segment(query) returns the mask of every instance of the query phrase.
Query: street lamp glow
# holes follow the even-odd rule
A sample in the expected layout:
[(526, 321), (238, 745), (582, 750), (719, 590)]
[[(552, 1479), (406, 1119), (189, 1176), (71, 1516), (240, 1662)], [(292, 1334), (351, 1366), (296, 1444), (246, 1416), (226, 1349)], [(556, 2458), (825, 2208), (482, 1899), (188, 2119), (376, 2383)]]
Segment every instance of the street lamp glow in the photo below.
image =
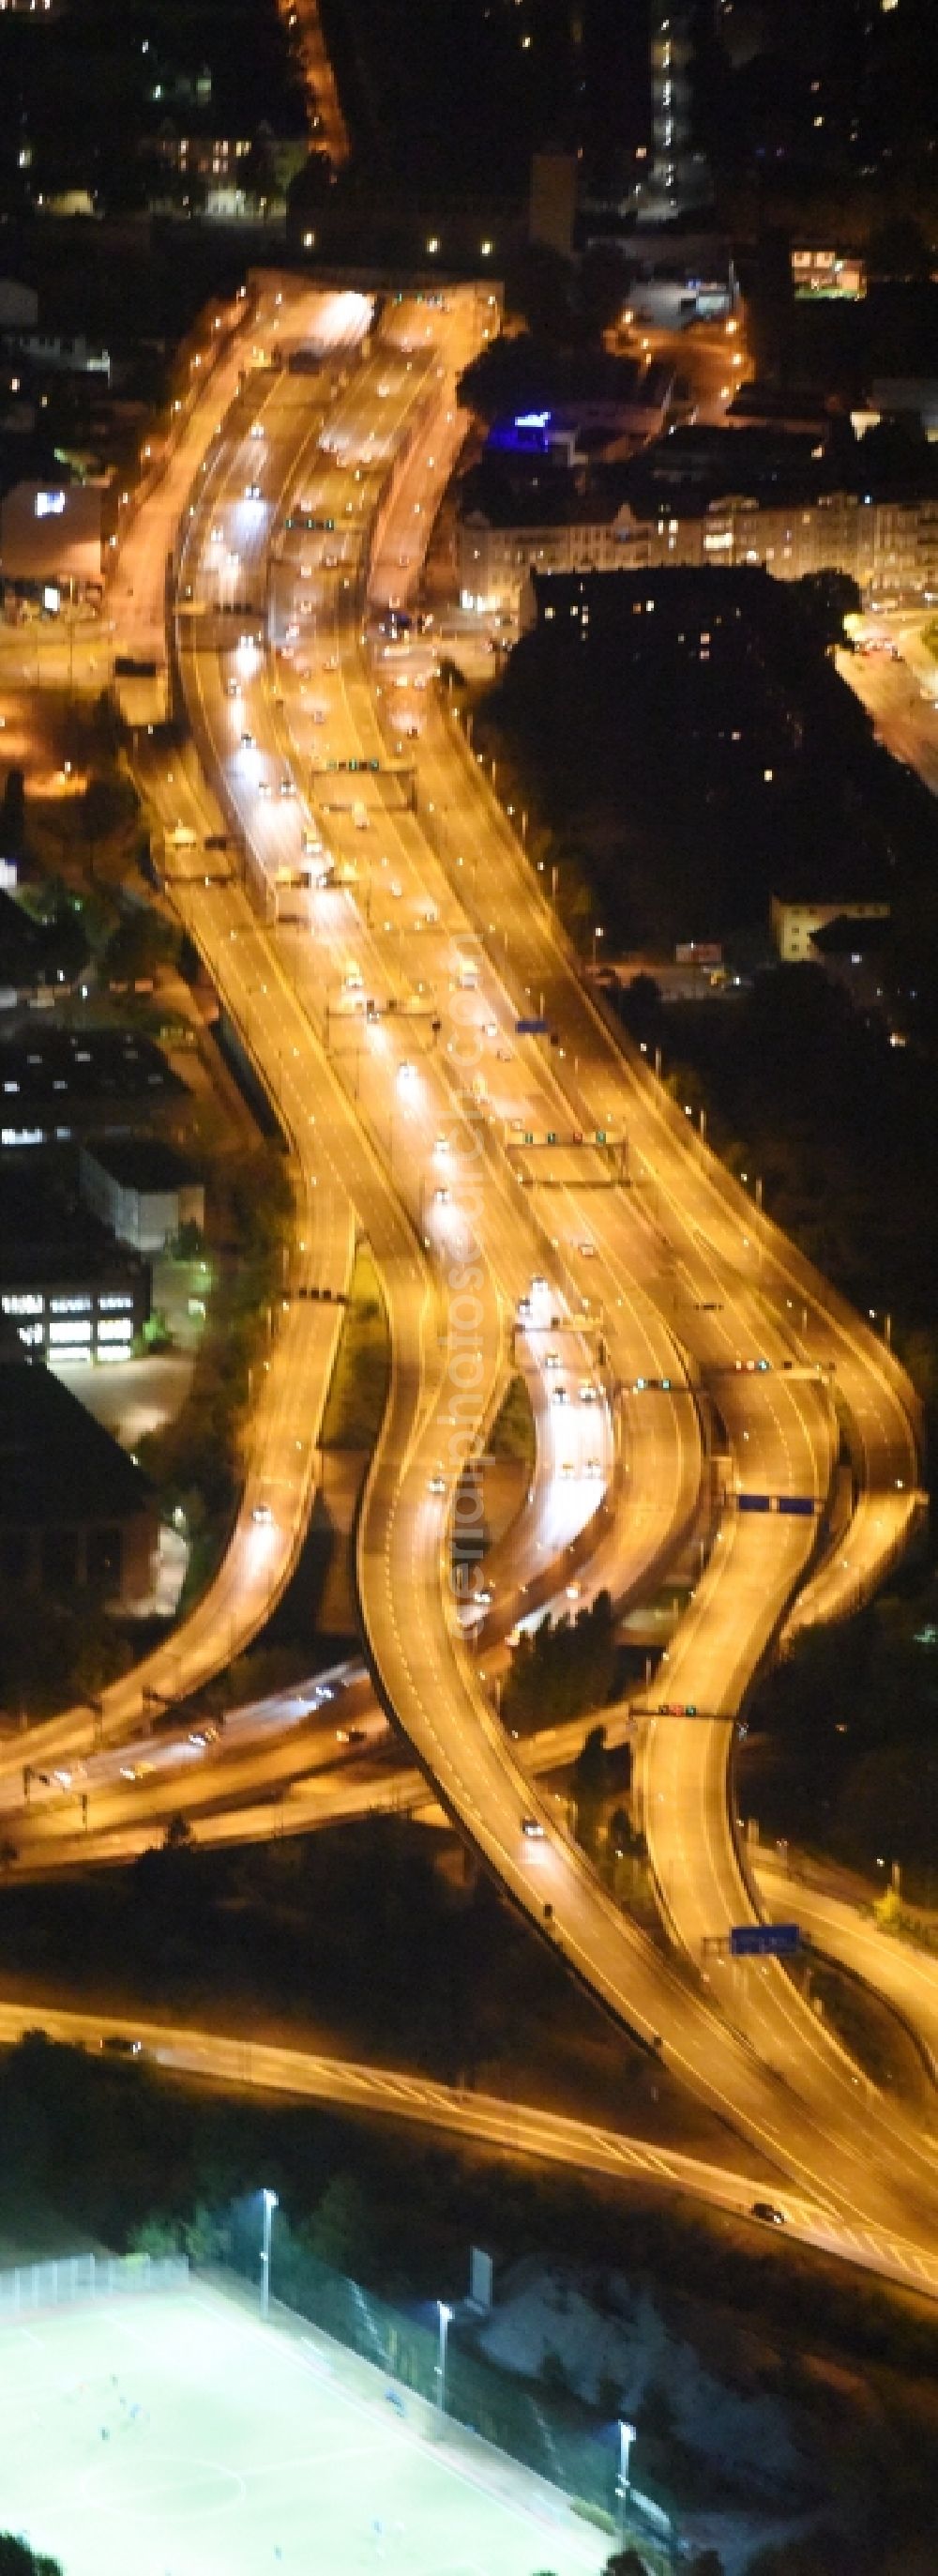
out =
[(277, 2192), (265, 2187), (262, 2192), (263, 2214), (263, 2231), (261, 2257), (261, 2317), (266, 2320), (269, 2313), (269, 2299), (272, 2214), (279, 2204)]

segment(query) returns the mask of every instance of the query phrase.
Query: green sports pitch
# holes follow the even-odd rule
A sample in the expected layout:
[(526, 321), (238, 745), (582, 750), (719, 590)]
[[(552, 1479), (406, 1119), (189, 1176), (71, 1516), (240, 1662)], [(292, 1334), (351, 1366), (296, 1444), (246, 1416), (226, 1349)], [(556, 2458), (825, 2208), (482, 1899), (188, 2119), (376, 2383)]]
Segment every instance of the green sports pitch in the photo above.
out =
[(611, 2544), (573, 2516), (560, 2494), (417, 2401), (392, 2390), (382, 2374), (282, 2311), (263, 2324), (245, 2296), (192, 2282), (177, 2291), (110, 2298), (36, 2311), (0, 2326), (0, 2530), (14, 2531), (61, 2562), (65, 2576), (305, 2576), (353, 2576), (385, 2565), (390, 2576), (598, 2576)]

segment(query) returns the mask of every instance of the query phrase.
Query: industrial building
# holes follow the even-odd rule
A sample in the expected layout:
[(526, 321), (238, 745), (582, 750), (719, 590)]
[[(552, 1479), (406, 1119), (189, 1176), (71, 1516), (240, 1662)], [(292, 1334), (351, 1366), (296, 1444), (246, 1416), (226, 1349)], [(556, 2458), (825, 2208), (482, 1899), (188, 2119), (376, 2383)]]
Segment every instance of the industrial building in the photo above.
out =
[(0, 1040), (0, 1150), (17, 1153), (69, 1142), (86, 1134), (130, 1135), (138, 1130), (143, 1116), (149, 1120), (179, 1113), (188, 1096), (186, 1088), (152, 1040), (135, 1031), (95, 1028), (65, 1029), (38, 1021), (25, 1032)]
[(142, 1333), (151, 1309), (149, 1264), (116, 1246), (44, 1168), (0, 1165), (0, 1313), (27, 1355), (51, 1362), (84, 1360), (102, 1365), (129, 1358)]
[(178, 1234), (182, 1226), (193, 1224), (203, 1230), (205, 1217), (205, 1186), (184, 1156), (174, 1147), (158, 1139), (136, 1136), (89, 1141), (80, 1148), (80, 1187), (84, 1203), (117, 1239), (141, 1253), (161, 1252)]
[(158, 1517), (153, 1487), (133, 1461), (45, 1366), (31, 1364), (18, 1343), (0, 1329), (0, 1571), (5, 1585), (62, 1595), (89, 1590), (109, 1605), (128, 1608), (146, 1598), (152, 1588), (152, 1563), (158, 1540)]
[(58, 607), (62, 592), (74, 598), (98, 598), (102, 584), (102, 503), (105, 497), (99, 485), (24, 479), (13, 484), (0, 501), (0, 593), (11, 583), (43, 599), (45, 606)]

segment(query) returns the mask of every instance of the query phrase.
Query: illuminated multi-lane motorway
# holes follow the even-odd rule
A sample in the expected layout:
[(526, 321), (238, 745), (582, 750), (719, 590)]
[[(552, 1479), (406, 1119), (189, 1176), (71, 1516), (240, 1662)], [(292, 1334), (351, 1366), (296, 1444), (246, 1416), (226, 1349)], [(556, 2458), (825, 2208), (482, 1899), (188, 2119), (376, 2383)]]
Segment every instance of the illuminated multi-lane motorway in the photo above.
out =
[[(143, 1819), (205, 1796), (200, 1832), (226, 1834), (279, 1792), (292, 1820), (436, 1798), (531, 1920), (610, 2010), (825, 2211), (826, 2241), (869, 2229), (917, 2279), (934, 2243), (938, 2195), (932, 2138), (870, 2090), (775, 1961), (729, 1976), (721, 1942), (762, 1907), (736, 1840), (729, 1764), (735, 1714), (760, 1659), (785, 1629), (853, 1607), (904, 1546), (919, 1511), (916, 1403), (897, 1362), (706, 1150), (602, 1011), (451, 708), (435, 687), (429, 639), (393, 621), (413, 601), (437, 504), (463, 436), (454, 382), (498, 314), (488, 286), (369, 296), (261, 274), (252, 281), (240, 343), (186, 423), (151, 520), (144, 506), (123, 552), (113, 603), (136, 630), (163, 591), (166, 511), (175, 525), (173, 652), (190, 740), (167, 755), (157, 734), (135, 746), (140, 777), (166, 833), (169, 891), (283, 1125), (297, 1193), (296, 1246), (251, 1425), (245, 1502), (223, 1573), (171, 1648), (105, 1698), (95, 1725), (106, 1747), (82, 1779), (100, 1849), (138, 1848)], [(141, 1721), (141, 1682), (171, 1699), (220, 1666), (258, 1625), (295, 1556), (316, 1484), (316, 1443), (356, 1233), (369, 1239), (387, 1309), (393, 1355), (389, 1398), (356, 1525), (356, 1582), (372, 1685), (344, 1682), (364, 1731), (391, 1717), (417, 1757), (409, 1777), (336, 1770), (334, 1703), (244, 1728), (150, 1770), (126, 1743)], [(669, 1710), (639, 1721), (644, 1827), (672, 1957), (665, 1957), (608, 1898), (491, 1702), (484, 1659), (528, 1605), (564, 1601), (571, 1557), (623, 1605), (675, 1558), (694, 1531), (699, 1576), (651, 1694)], [(520, 1363), (534, 1395), (538, 1463), (515, 1527), (463, 1591), (454, 1585), (452, 1543), (499, 1398)], [(24, 1859), (75, 1858), (74, 1758), (89, 1761), (89, 1713), (73, 1712), (0, 1755), (0, 1795), (12, 1802), (24, 1758), (46, 1775), (22, 1824)], [(827, 1519), (842, 1440), (850, 1451), (856, 1502), (835, 1539)]]

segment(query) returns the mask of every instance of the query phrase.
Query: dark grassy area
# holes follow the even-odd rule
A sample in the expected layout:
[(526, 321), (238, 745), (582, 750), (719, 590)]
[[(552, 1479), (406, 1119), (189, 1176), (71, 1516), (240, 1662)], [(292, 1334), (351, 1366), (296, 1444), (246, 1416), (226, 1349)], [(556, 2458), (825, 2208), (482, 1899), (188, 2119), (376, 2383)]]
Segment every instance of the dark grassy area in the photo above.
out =
[(384, 1816), (317, 1836), (291, 1837), (240, 1850), (155, 1849), (130, 1867), (42, 1885), (0, 1884), (0, 1945), (7, 1975), (25, 1992), (72, 1993), (113, 2011), (174, 2011), (193, 2022), (275, 2036), (412, 2067), (577, 2113), (589, 2105), (596, 2116), (715, 2151), (714, 2123), (586, 2000), (546, 1944), (539, 1943), (487, 1878), (465, 1868), (460, 1850), (407, 1821)]
[(876, 1880), (879, 1856), (902, 1863), (908, 1896), (930, 1907), (938, 1903), (938, 1601), (934, 1575), (912, 1563), (869, 1608), (834, 1629), (807, 1629), (789, 1656), (759, 1683), (749, 1710), (750, 1731), (740, 1761), (741, 1794), (766, 1833), (787, 1835), (811, 1848), (829, 1851)]
[(371, 1450), (377, 1437), (385, 1409), (390, 1365), (390, 1338), (377, 1273), (370, 1252), (362, 1246), (355, 1261), (347, 1309), (326, 1405), (321, 1437), (323, 1449)]
[(934, 1280), (938, 1230), (934, 1143), (938, 1104), (938, 1056), (925, 1044), (892, 1047), (885, 1019), (857, 1008), (844, 988), (807, 963), (759, 973), (750, 992), (724, 1003), (663, 1005), (647, 979), (621, 999), (621, 1016), (634, 1035), (650, 1049), (661, 1048), (663, 1074), (676, 1100), (707, 1109), (707, 1137), (733, 1169), (759, 1175), (768, 1212), (861, 1308), (888, 1309), (899, 1344), (929, 1396), (927, 1357), (935, 1322)]
[(533, 1412), (526, 1382), (520, 1373), (512, 1378), (501, 1407), (488, 1437), (487, 1447), (494, 1459), (519, 1459), (528, 1469), (533, 1469), (536, 1453), (536, 1439)]

